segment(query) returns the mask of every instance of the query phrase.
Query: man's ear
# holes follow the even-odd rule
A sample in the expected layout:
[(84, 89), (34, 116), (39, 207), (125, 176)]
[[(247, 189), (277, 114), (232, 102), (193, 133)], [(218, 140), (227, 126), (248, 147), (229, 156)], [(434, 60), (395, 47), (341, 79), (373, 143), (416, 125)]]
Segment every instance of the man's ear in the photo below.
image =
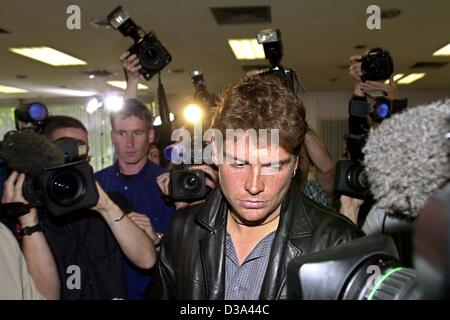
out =
[(149, 141), (149, 143), (154, 143), (155, 141), (156, 132), (155, 132), (154, 128), (151, 128), (149, 131), (148, 135)]

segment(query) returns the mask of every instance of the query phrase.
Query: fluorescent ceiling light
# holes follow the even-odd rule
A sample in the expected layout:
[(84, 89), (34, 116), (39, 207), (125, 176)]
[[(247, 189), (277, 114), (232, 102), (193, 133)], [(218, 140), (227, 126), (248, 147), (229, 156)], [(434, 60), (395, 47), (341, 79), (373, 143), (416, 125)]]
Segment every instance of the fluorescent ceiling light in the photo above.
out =
[(438, 50), (433, 53), (433, 56), (450, 56), (450, 43)]
[(425, 77), (426, 73), (412, 73), (398, 81), (397, 83), (400, 84), (411, 84), (411, 83), (416, 81), (424, 77)]
[[(394, 78), (394, 82), (396, 82), (404, 76), (404, 75), (405, 74), (402, 73), (394, 75), (393, 80)], [(389, 84), (389, 80), (388, 78), (385, 82), (385, 84)]]
[(27, 92), (27, 90), (22, 89), (13, 87), (0, 85), (0, 93), (8, 94), (21, 93)]
[(258, 44), (256, 39), (228, 39), (228, 43), (232, 50), (237, 60), (248, 60), (265, 59), (264, 49), (262, 45)]
[(10, 48), (9, 50), (17, 54), (54, 66), (65, 66), (84, 65), (88, 64), (86, 62), (64, 53), (49, 47), (31, 47), (29, 48)]
[[(107, 81), (108, 84), (115, 87), (125, 90), (127, 85), (126, 81)], [(138, 85), (138, 90), (144, 90), (149, 88), (147, 86), (140, 83)]]

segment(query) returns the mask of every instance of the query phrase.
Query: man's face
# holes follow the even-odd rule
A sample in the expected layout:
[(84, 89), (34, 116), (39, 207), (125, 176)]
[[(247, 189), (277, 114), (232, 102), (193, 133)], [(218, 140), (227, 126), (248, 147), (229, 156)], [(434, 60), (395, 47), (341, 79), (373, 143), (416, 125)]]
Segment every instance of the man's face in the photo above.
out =
[(88, 147), (88, 134), (84, 130), (77, 128), (59, 128), (54, 131), (51, 136), (51, 141), (55, 141), (61, 138), (71, 138), (83, 141)]
[[(258, 148), (255, 144), (249, 143), (247, 138), (247, 142), (243, 144), (238, 142), (225, 143), (224, 149), (225, 163), (219, 165), (219, 176), (220, 186), (225, 197), (230, 205), (233, 212), (241, 222), (247, 222), (259, 224), (269, 220), (279, 214), (281, 209), (281, 204), (288, 190), (294, 170), (297, 166), (297, 159), (281, 147)], [(249, 162), (249, 159), (259, 159), (255, 164), (254, 161)], [(278, 159), (278, 161), (273, 162), (267, 159)]]
[(126, 164), (135, 164), (141, 161), (142, 159), (147, 158), (149, 145), (154, 139), (154, 130), (146, 127), (144, 121), (134, 116), (131, 116), (126, 118), (116, 117), (113, 120), (113, 129), (111, 135), (112, 143), (114, 144), (116, 152), (118, 158)]

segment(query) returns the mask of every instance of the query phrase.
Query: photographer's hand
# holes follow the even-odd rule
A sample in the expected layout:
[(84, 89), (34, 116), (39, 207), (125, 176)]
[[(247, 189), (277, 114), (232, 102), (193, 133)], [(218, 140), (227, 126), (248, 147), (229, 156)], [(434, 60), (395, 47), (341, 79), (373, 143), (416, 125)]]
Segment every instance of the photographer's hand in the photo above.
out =
[[(169, 190), (170, 176), (170, 172), (165, 172), (157, 177), (157, 184), (161, 192), (164, 196), (169, 196)], [(187, 205), (189, 203), (182, 201), (177, 201), (172, 203), (174, 204), (176, 209), (182, 208), (183, 207)]]
[(131, 54), (127, 51), (120, 56), (120, 60), (124, 69), (126, 70), (127, 76), (127, 87), (124, 94), (124, 99), (132, 99), (137, 98), (137, 89), (139, 81), (140, 73), (138, 72), (142, 67), (139, 62), (139, 58), (135, 54)]
[(359, 55), (355, 55), (351, 57), (350, 58), (350, 65), (348, 69), (350, 75), (354, 81), (355, 82), (354, 87), (354, 95), (357, 96), (364, 96), (364, 92), (361, 91), (360, 85), (362, 82), (361, 76), (362, 76), (361, 65), (361, 61), (362, 57)]
[(366, 92), (372, 90), (381, 90), (385, 92), (386, 93), (386, 97), (390, 100), (394, 100), (399, 99), (399, 96), (397, 87), (395, 81), (393, 80), (393, 76), (391, 76), (390, 80), (389, 78), (389, 83), (387, 84), (383, 82), (371, 81), (366, 81), (365, 83), (361, 83), (360, 87), (363, 92)]
[[(23, 184), (25, 180), (25, 174), (20, 174), (14, 170), (6, 181), (4, 187), (4, 191), (2, 199), (2, 203), (20, 203), (29, 204), (23, 196), (22, 191)], [(18, 219), (20, 223), (22, 228), (26, 227), (30, 227), (38, 224), (37, 210), (35, 208), (31, 208), (29, 213), (19, 216)]]
[(152, 240), (155, 246), (159, 246), (160, 238), (157, 234), (149, 218), (149, 217), (144, 214), (139, 213), (135, 212), (128, 213), (128, 217), (140, 227)]
[[(42, 232), (35, 232), (24, 236), (22, 240), (22, 250), (24, 254), (28, 269), (38, 289), (43, 296), (48, 299), (59, 299), (60, 287), (56, 264), (47, 242)], [(22, 203), (27, 204), (22, 192), (23, 184), (25, 180), (25, 174), (20, 174), (14, 170), (5, 182), (2, 203)], [(38, 225), (38, 217), (36, 208), (32, 208), (29, 213), (23, 215), (18, 218), (22, 228), (31, 227)]]
[(149, 269), (156, 263), (156, 254), (154, 244), (152, 240), (144, 231), (140, 229), (138, 225), (119, 208), (108, 196), (98, 182), (96, 182), (99, 198), (98, 203), (91, 209), (98, 211), (107, 223), (111, 230), (120, 247), (129, 260), (139, 267), (145, 269)]
[(206, 175), (205, 179), (206, 185), (213, 189), (219, 184), (218, 177), (218, 172), (210, 166), (206, 165), (199, 165), (197, 166), (193, 166), (188, 169), (193, 170), (199, 170), (203, 171)]
[(343, 195), (340, 198), (340, 205), (341, 203), (340, 213), (344, 215), (348, 218), (354, 223), (357, 224), (358, 217), (359, 213), (359, 210), (364, 201), (365, 200), (362, 200)]

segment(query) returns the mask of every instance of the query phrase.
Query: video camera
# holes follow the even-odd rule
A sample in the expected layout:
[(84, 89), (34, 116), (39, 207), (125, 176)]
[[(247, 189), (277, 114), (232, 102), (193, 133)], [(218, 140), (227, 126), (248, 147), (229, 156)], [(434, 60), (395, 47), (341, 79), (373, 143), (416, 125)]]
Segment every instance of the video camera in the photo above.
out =
[(95, 183), (95, 179), (93, 171), (87, 160), (87, 145), (82, 141), (71, 138), (61, 138), (54, 142), (63, 153), (65, 163), (61, 165), (43, 169), (37, 178), (26, 180), (23, 187), (23, 195), (32, 206), (45, 206), (47, 210), (56, 216), (59, 216), (83, 208), (88, 208), (94, 206), (98, 201), (99, 195)]
[[(15, 111), (16, 123), (21, 123), (18, 131), (8, 131), (0, 143), (0, 159), (4, 161), (8, 170), (13, 170), (26, 174), (27, 178), (24, 183), (22, 192), (30, 207), (45, 206), (49, 212), (57, 216), (83, 208), (95, 205), (99, 197), (92, 168), (87, 161), (88, 151), (87, 145), (82, 141), (70, 138), (63, 138), (53, 142), (43, 135), (39, 134), (40, 128), (48, 114), (45, 105), (38, 103), (19, 106)], [(28, 118), (26, 110), (34, 110), (35, 112), (28, 111)], [(9, 213), (14, 215), (15, 213), (11, 211)]]
[(171, 62), (172, 57), (163, 45), (157, 38), (154, 32), (145, 33), (140, 27), (136, 25), (127, 12), (120, 6), (118, 6), (106, 17), (112, 27), (119, 30), (123, 36), (132, 38), (135, 43), (127, 50), (132, 54), (136, 54), (142, 67), (139, 71), (147, 81), (149, 80)]
[(381, 234), (377, 234), (360, 238), (336, 247), (298, 257), (290, 262), (288, 268), (288, 299), (318, 300), (419, 300), (421, 296), (416, 270), (402, 267), (395, 244), (391, 237)]
[(295, 94), (296, 92), (295, 85), (297, 78), (295, 71), (291, 69), (286, 69), (281, 65), (281, 61), (283, 56), (283, 48), (281, 40), (281, 34), (280, 30), (276, 29), (266, 29), (268, 30), (263, 30), (257, 33), (257, 39), (258, 43), (263, 45), (265, 56), (271, 64), (270, 69), (262, 73), (264, 75), (276, 75), (282, 80), (286, 87), (290, 88)]

